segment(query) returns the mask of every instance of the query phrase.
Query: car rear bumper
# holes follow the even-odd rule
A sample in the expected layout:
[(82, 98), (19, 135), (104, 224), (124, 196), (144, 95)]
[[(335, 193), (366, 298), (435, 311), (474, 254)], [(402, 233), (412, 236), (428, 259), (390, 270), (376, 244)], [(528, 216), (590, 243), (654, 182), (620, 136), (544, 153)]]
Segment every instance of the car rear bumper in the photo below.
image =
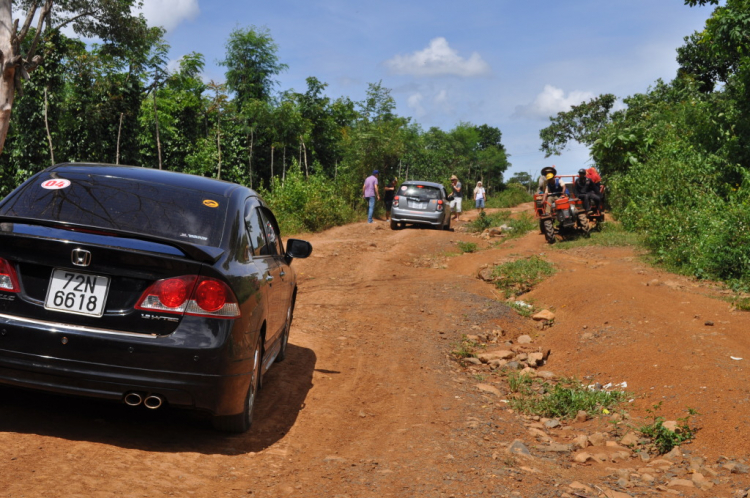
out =
[[(227, 374), (216, 359), (221, 356), (218, 349), (191, 350), (162, 344), (157, 344), (158, 340), (117, 335), (92, 337), (86, 335), (86, 331), (41, 329), (33, 321), (0, 315), (0, 384), (70, 395), (91, 397), (115, 401), (123, 401), (127, 393), (136, 392), (144, 398), (148, 395), (159, 395), (171, 406), (198, 409), (217, 415), (232, 415), (242, 412), (245, 396), (250, 380), (249, 374)], [(194, 370), (169, 368), (187, 364), (183, 361), (186, 354), (190, 354), (195, 366)], [(112, 365), (112, 349), (121, 349), (121, 361)], [(36, 342), (40, 347), (31, 348), (29, 341)], [(143, 362), (143, 355), (151, 357), (151, 362)], [(213, 373), (207, 363), (216, 365)]]
[(391, 214), (391, 217), (394, 222), (405, 223), (422, 223), (436, 225), (443, 225), (444, 223), (445, 211), (433, 212), (427, 212), (393, 207)]

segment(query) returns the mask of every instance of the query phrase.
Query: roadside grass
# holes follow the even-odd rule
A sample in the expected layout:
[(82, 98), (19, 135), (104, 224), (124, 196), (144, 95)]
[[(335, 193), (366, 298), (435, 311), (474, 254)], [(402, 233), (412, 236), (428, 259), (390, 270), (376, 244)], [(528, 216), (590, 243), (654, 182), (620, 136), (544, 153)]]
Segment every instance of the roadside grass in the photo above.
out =
[(536, 285), (556, 272), (553, 265), (545, 260), (537, 256), (533, 256), (529, 258), (521, 259), (496, 266), (493, 271), (493, 276), (497, 277), (495, 283), (498, 288), (503, 291), (506, 299), (520, 295), (530, 291)]
[(457, 245), (462, 254), (465, 253), (472, 253), (476, 252), (480, 249), (477, 244), (472, 242), (457, 241)]
[(576, 379), (562, 379), (554, 385), (544, 382), (540, 383), (535, 391), (526, 380), (519, 383), (521, 387), (514, 398), (510, 400), (510, 407), (520, 412), (541, 417), (569, 419), (575, 418), (579, 411), (585, 411), (592, 415), (600, 413), (604, 410), (610, 410), (627, 399), (628, 395), (622, 391), (591, 390)]
[(669, 452), (675, 447), (680, 445), (693, 439), (698, 428), (690, 426), (690, 419), (694, 416), (699, 415), (698, 412), (691, 408), (687, 408), (688, 416), (677, 419), (677, 427), (673, 430), (664, 427), (665, 418), (657, 414), (661, 407), (662, 403), (661, 401), (650, 409), (645, 410), (653, 417), (652, 423), (643, 426), (639, 428), (640, 433), (650, 439), (654, 452), (661, 455)]
[(524, 235), (528, 232), (537, 228), (537, 223), (533, 216), (527, 213), (521, 213), (514, 217), (510, 210), (503, 210), (492, 214), (482, 213), (474, 220), (473, 220), (466, 225), (467, 231), (475, 233), (480, 233), (489, 228), (505, 225), (509, 228), (503, 231), (504, 239), (510, 239), (519, 237)]
[(521, 317), (530, 317), (538, 311), (536, 306), (532, 300), (528, 300), (526, 301), (512, 301), (507, 304), (518, 313)]
[(730, 300), (735, 308), (736, 309), (742, 311), (750, 311), (750, 297), (735, 297)]
[(504, 190), (497, 194), (490, 197), (486, 200), (486, 208), (511, 208), (523, 203), (530, 202), (533, 200), (533, 196), (527, 192), (523, 186), (511, 184)]
[(507, 378), (509, 389), (511, 393), (516, 393), (531, 394), (531, 388), (533, 384), (533, 379), (529, 374), (514, 372), (509, 373)]
[(592, 231), (589, 238), (579, 237), (573, 240), (560, 242), (551, 247), (558, 250), (572, 249), (578, 247), (595, 246), (613, 247), (618, 246), (639, 246), (644, 247), (644, 237), (639, 234), (625, 230), (620, 223), (612, 222), (607, 222), (602, 227), (601, 231)]
[(453, 344), (452, 354), (459, 360), (475, 356), (475, 351), (478, 349), (484, 349), (485, 346), (475, 341), (468, 339), (467, 335), (464, 334), (459, 342)]

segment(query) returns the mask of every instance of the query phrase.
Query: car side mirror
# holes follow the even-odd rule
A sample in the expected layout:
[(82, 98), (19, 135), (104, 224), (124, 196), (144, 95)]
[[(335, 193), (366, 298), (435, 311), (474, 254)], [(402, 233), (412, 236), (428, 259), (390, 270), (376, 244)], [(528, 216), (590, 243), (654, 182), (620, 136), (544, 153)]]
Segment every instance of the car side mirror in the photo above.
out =
[(311, 254), (313, 249), (311, 244), (307, 241), (296, 239), (287, 239), (285, 258), (290, 264), (293, 258), (307, 258)]

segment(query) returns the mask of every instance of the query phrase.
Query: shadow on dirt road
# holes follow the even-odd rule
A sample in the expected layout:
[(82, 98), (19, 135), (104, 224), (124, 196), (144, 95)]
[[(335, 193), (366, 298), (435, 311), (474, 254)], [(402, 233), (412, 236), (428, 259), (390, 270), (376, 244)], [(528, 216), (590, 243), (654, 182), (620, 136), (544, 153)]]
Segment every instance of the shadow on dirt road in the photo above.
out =
[(261, 451), (274, 444), (286, 434), (295, 423), (312, 386), (312, 377), (317, 359), (314, 351), (289, 343), (287, 361), (273, 366), (264, 378), (264, 386), (258, 397), (258, 404), (255, 409), (253, 428), (249, 433), (238, 435), (220, 433), (212, 429), (209, 415), (186, 410), (175, 409), (167, 406), (155, 411), (87, 398), (77, 398), (12, 388), (0, 388), (0, 431), (23, 434), (33, 434), (75, 441), (84, 441), (152, 452), (187, 452), (230, 455)]

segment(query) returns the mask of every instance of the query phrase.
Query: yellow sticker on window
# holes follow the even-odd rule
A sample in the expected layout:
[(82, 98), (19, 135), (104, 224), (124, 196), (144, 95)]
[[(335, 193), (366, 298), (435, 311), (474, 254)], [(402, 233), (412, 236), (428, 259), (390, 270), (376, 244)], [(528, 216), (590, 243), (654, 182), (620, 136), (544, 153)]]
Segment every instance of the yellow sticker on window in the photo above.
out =
[(207, 199), (203, 201), (203, 204), (208, 207), (215, 208), (219, 206), (219, 203), (213, 200)]

